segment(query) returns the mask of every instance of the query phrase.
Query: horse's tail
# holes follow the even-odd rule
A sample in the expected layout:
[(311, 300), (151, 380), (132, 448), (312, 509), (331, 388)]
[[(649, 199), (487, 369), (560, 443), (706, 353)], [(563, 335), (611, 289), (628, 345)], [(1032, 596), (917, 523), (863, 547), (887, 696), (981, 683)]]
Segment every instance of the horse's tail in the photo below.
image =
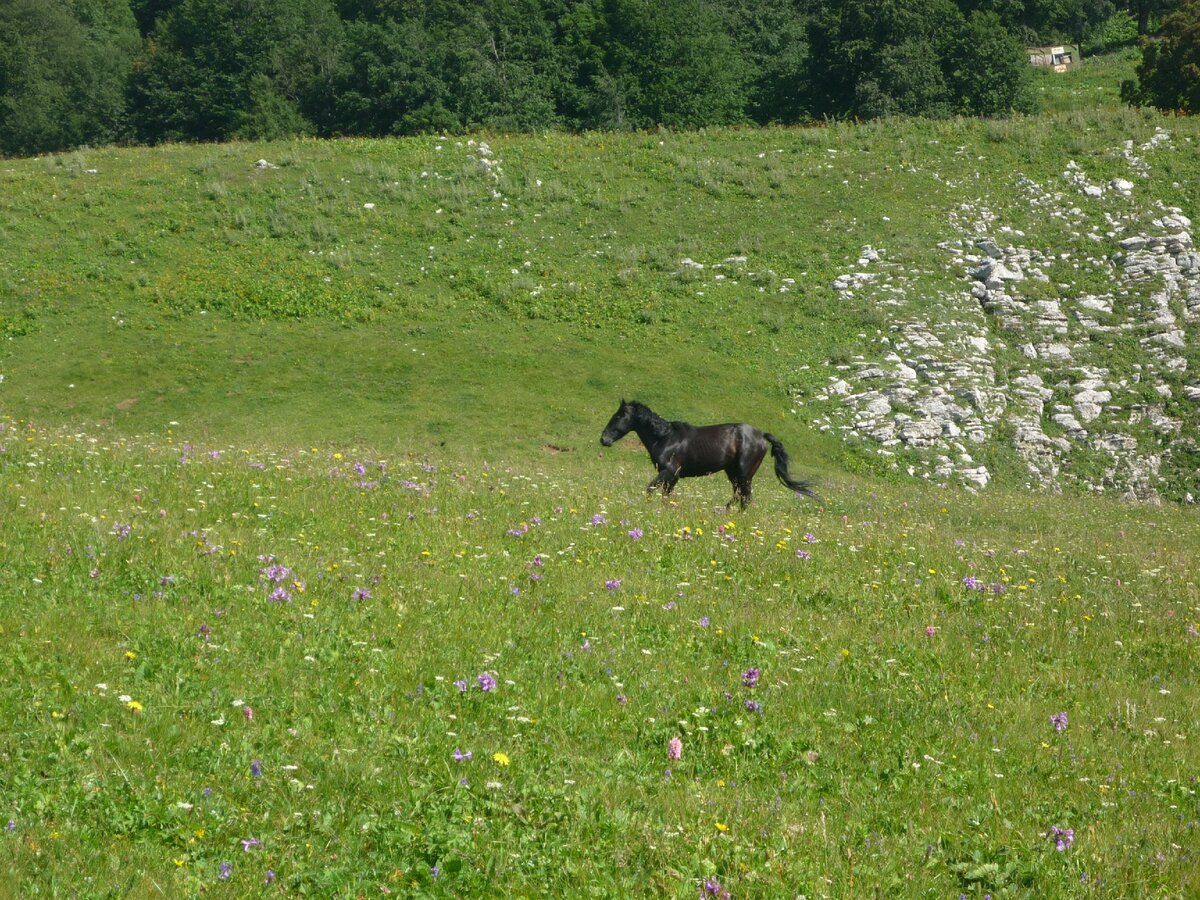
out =
[(764, 433), (764, 438), (770, 443), (775, 463), (775, 473), (779, 481), (786, 487), (799, 495), (814, 499), (819, 503), (823, 503), (822, 499), (813, 489), (810, 482), (792, 478), (788, 472), (789, 458), (779, 438), (769, 433)]

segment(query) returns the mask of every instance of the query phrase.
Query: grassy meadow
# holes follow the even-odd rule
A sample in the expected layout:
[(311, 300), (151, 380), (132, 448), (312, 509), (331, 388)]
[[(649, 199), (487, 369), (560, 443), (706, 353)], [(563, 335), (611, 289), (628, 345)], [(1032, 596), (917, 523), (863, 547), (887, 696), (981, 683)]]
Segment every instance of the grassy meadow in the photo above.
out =
[[(981, 198), (1045, 240), (1071, 241), (1023, 207), (1015, 172), (1050, 182), (1074, 158), (1098, 178), (1122, 173), (1121, 141), (1146, 141), (1163, 119), (1080, 99), (1098, 76), (1087, 66), (1053, 83), (1046, 116), (1003, 122), (902, 122), (684, 134), (494, 136), (93, 150), (0, 164), (0, 655), (0, 888), (15, 896), (812, 897), (1184, 897), (1199, 894), (1200, 536), (1193, 509), (1021, 491), (1003, 472), (979, 495), (904, 479), (812, 423), (803, 397), (887, 328), (887, 311), (828, 288), (870, 243), (949, 292), (963, 283), (936, 244), (953, 236), (952, 212)], [(652, 468), (632, 438), (602, 451), (598, 434), (622, 394), (689, 421), (746, 419), (781, 436), (798, 474), (816, 479), (824, 505), (797, 500), (762, 472), (750, 509), (729, 513), (724, 477), (683, 481), (670, 501), (642, 494)], [(1170, 119), (1174, 139), (1138, 200), (1198, 209), (1200, 128)], [(1127, 74), (1129, 56), (1102, 64)]]

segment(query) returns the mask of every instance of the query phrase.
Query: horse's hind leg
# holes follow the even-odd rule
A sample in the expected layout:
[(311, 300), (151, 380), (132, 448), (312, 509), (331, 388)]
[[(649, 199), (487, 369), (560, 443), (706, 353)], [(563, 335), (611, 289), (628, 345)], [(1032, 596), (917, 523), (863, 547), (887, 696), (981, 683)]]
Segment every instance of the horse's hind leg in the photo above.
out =
[(732, 468), (726, 472), (733, 489), (733, 497), (726, 505), (726, 509), (731, 509), (736, 502), (744, 510), (750, 501), (750, 481), (743, 476), (738, 469)]

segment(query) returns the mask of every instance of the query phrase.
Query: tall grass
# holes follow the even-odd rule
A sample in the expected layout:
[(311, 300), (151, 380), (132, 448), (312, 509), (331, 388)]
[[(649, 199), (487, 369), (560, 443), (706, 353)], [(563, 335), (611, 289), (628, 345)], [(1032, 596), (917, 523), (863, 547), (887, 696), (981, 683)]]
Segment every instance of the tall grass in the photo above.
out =
[(671, 503), (641, 497), (645, 460), (619, 446), (597, 461), (562, 453), (514, 466), (443, 456), (385, 458), (355, 447), (276, 449), (70, 433), (9, 420), (0, 438), (1, 651), (11, 674), (1, 682), (0, 873), (20, 895), (256, 894), (264, 889), (321, 894), (695, 896), (710, 881), (736, 896), (1189, 894), (1195, 891), (1198, 592), (1189, 567), (1200, 548), (1186, 515), (1002, 494), (986, 501), (829, 481), (826, 509), (804, 504), (765, 482), (747, 513), (721, 510), (727, 487), (712, 480), (685, 482)]

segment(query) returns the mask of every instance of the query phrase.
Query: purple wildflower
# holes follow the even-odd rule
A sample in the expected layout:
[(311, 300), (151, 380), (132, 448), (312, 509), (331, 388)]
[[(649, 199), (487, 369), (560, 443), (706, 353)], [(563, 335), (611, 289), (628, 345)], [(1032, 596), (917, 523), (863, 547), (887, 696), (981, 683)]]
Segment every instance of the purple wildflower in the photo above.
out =
[(642, 529), (638, 527), (635, 527), (629, 531), (628, 535), (631, 539), (636, 540), (643, 538), (643, 533)]
[(291, 602), (292, 596), (286, 589), (281, 586), (277, 586), (269, 595), (269, 599), (274, 602)]
[(625, 694), (621, 693), (617, 695), (617, 700), (618, 704), (623, 706), (628, 704), (628, 698)]
[(749, 711), (757, 713), (761, 715), (763, 710), (762, 704), (752, 699), (747, 699), (744, 703), (745, 708)]
[(471, 761), (474, 752), (470, 750), (464, 752), (457, 748), (456, 748), (453, 754), (453, 757), (456, 762), (464, 762)]
[(677, 736), (670, 739), (668, 743), (668, 748), (667, 755), (669, 760), (678, 760), (682, 758), (683, 746), (681, 739)]
[(227, 880), (231, 877), (232, 863), (225, 861), (220, 864), (219, 877), (222, 880)]
[(434, 865), (430, 871), (430, 875), (432, 880), (437, 880), (441, 873), (440, 867)]
[(254, 778), (260, 778), (262, 775), (262, 765), (259, 759), (253, 759), (250, 766), (251, 773)]
[(459, 689), (460, 693), (466, 693), (468, 689), (468, 685), (465, 679), (458, 679), (453, 682), (453, 685)]
[(269, 885), (273, 883), (276, 877), (274, 870), (268, 867), (264, 881), (264, 885), (265, 884)]
[(796, 552), (796, 557), (802, 560), (806, 560), (811, 558), (811, 554), (809, 551), (802, 549), (798, 549)]
[(371, 599), (371, 592), (365, 588), (359, 587), (354, 590), (351, 596), (353, 600), (367, 600)]
[(936, 636), (937, 628), (934, 626), (930, 625), (925, 628), (925, 635), (930, 638)]
[(591, 518), (591, 525), (596, 526), (603, 525), (607, 523), (606, 517), (600, 513), (596, 513)]
[(1049, 720), (1054, 726), (1056, 732), (1063, 732), (1068, 726), (1068, 715), (1066, 711), (1062, 711), (1051, 716)]
[(605, 588), (610, 591), (616, 591), (621, 587), (622, 583), (621, 579), (609, 579), (605, 581)]
[(241, 844), (242, 842), (244, 852), (248, 852), (255, 847), (261, 846), (261, 841), (256, 838), (252, 837), (247, 839), (241, 839)]
[(804, 538), (805, 542), (811, 544), (818, 542), (816, 538), (812, 533), (805, 533)]
[(742, 679), (745, 686), (752, 689), (756, 686), (760, 677), (761, 673), (760, 669), (756, 667), (751, 667), (742, 673)]
[(699, 619), (698, 625), (703, 628), (707, 628), (710, 624), (710, 620), (708, 616), (704, 616)]
[(477, 677), (478, 683), (482, 691), (487, 692), (493, 691), (497, 687), (497, 682), (494, 676), (487, 672), (482, 672)]
[(1074, 836), (1073, 829), (1062, 829), (1056, 826), (1052, 826), (1051, 830), (1046, 836), (1055, 842), (1057, 852), (1063, 852), (1073, 844)]

